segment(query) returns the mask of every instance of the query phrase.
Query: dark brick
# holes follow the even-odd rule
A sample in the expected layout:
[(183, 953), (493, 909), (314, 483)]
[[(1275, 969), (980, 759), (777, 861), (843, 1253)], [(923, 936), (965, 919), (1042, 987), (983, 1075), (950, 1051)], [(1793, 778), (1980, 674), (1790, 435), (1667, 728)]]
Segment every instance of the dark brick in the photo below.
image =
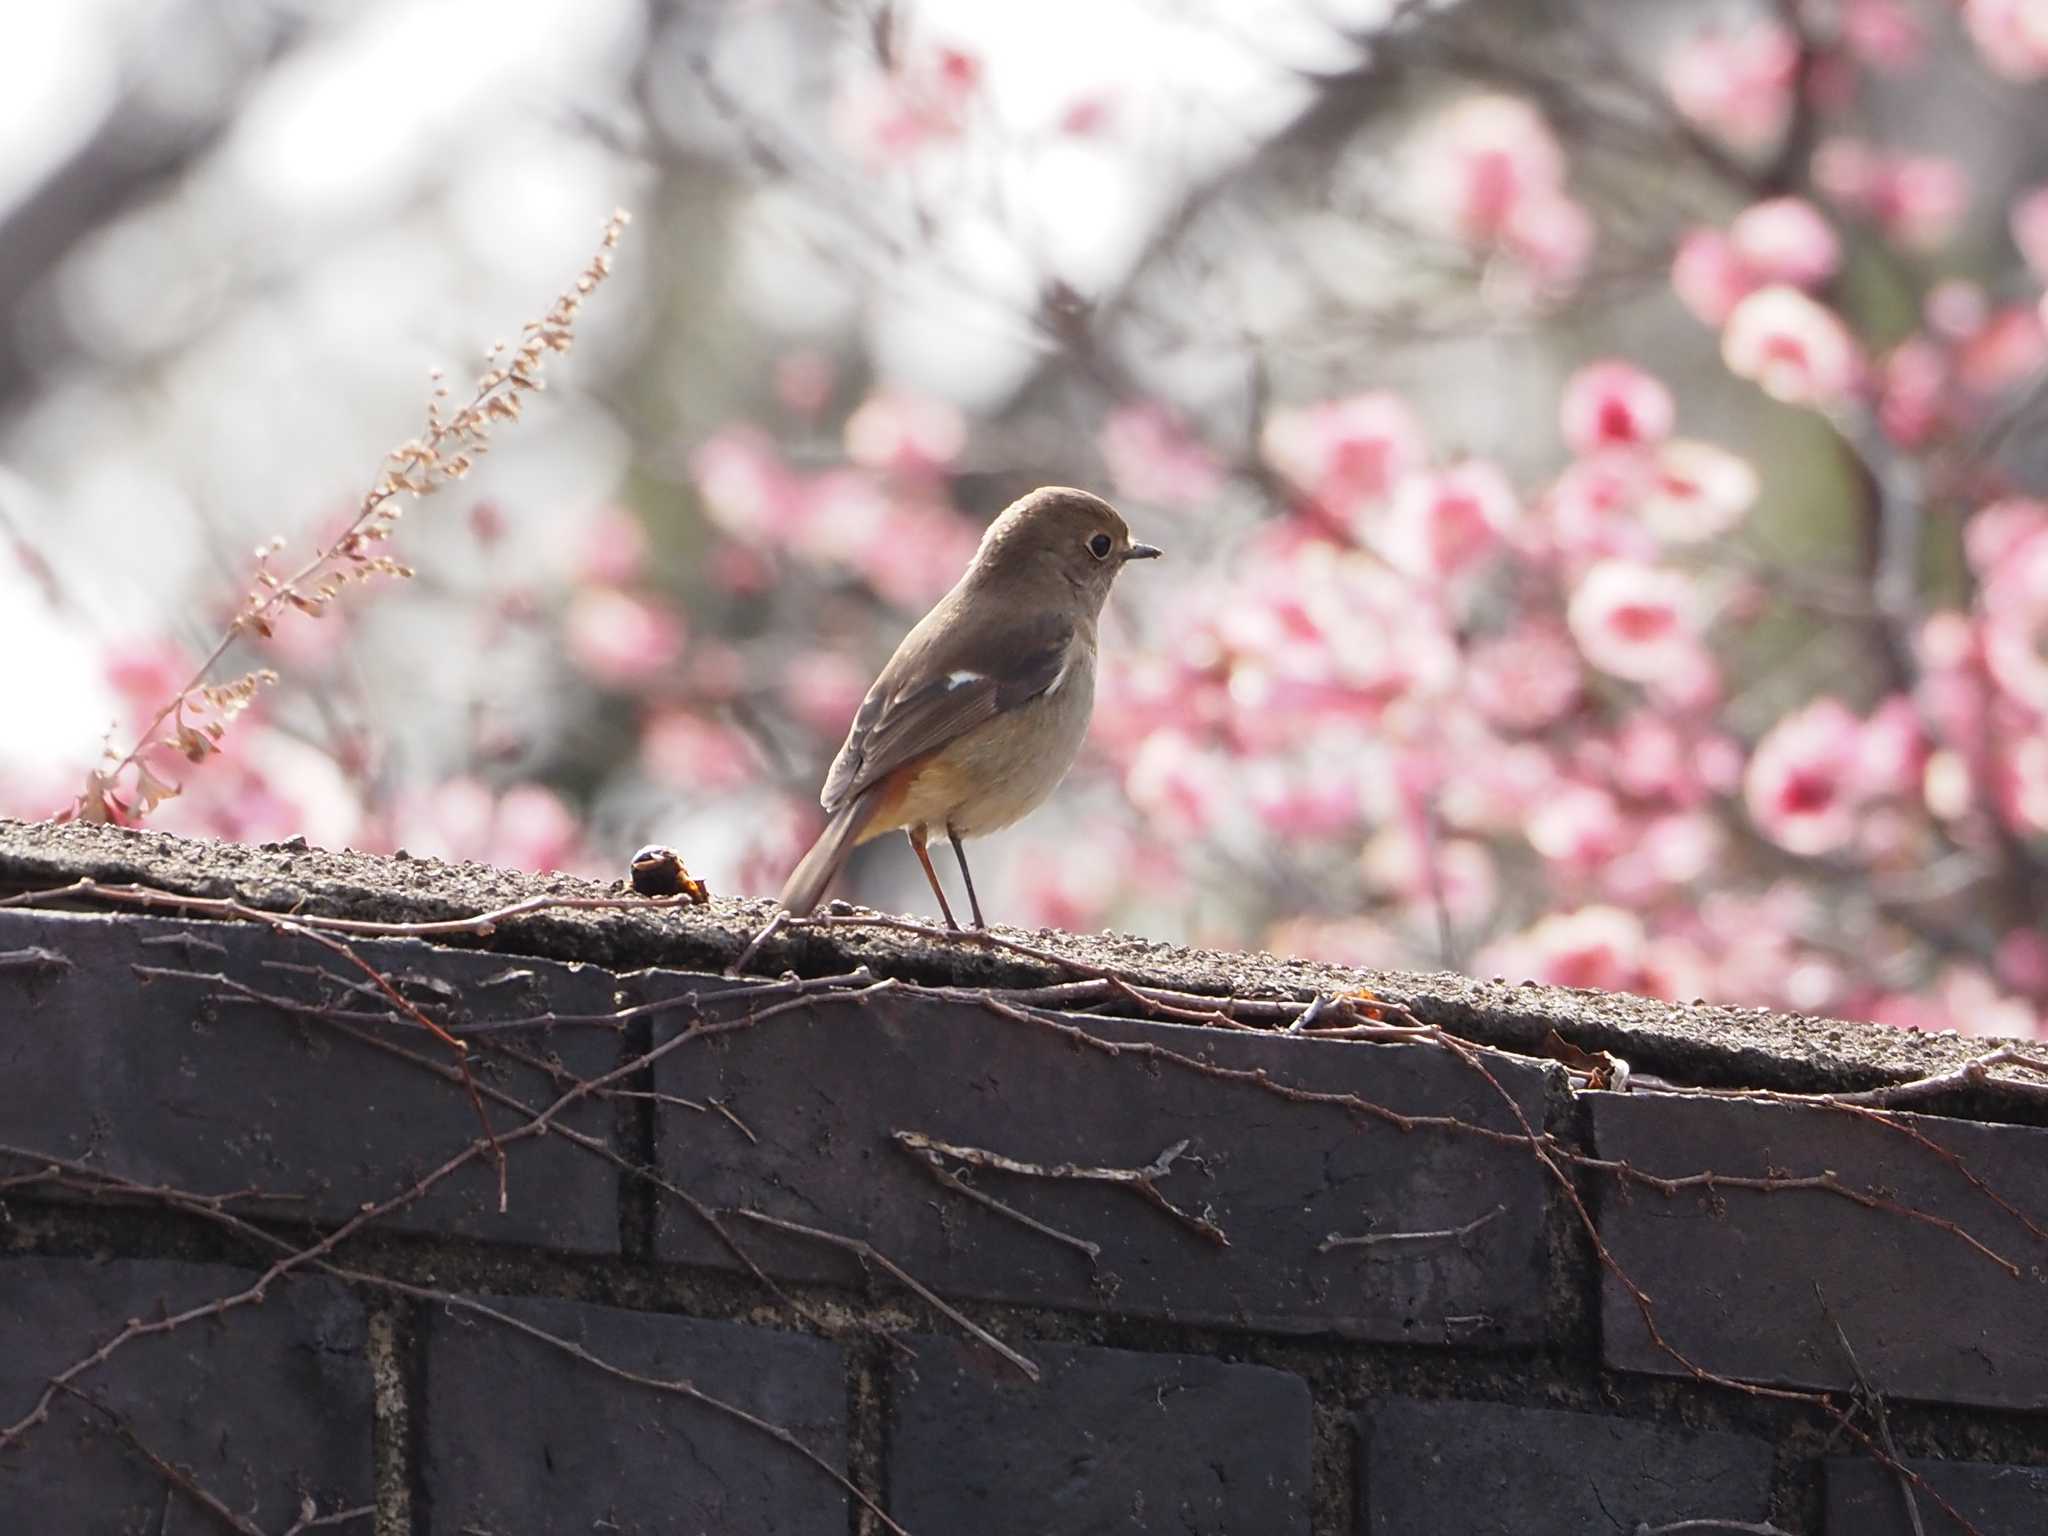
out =
[(1423, 1532), (1457, 1532), (1461, 1536), (1584, 1536), (1699, 1518), (1756, 1522), (1766, 1514), (1773, 1456), (1769, 1443), (1744, 1436), (1643, 1424), (1605, 1416), (1470, 1402), (1393, 1399), (1372, 1405), (1360, 1419), (1360, 1531), (1375, 1536), (1403, 1536)]
[(1311, 1406), (1306, 1383), (1283, 1371), (1193, 1357), (1032, 1343), (1022, 1348), (1044, 1373), (1035, 1385), (1007, 1365), (950, 1338), (913, 1339), (916, 1360), (893, 1367), (888, 1397), (887, 1484), (891, 1514), (912, 1532), (1010, 1536), (1167, 1531), (1176, 1536), (1305, 1536), (1309, 1529)]
[[(279, 1532), (297, 1519), (308, 1496), (323, 1513), (370, 1503), (373, 1484), (372, 1386), (362, 1309), (341, 1287), (311, 1279), (275, 1281), (264, 1300), (129, 1342), (73, 1385), (120, 1416), (137, 1440), (262, 1529)], [(129, 1319), (163, 1317), (245, 1290), (257, 1275), (225, 1267), (172, 1262), (0, 1259), (0, 1426), (28, 1413), (48, 1381), (118, 1333)], [(0, 1457), (0, 1526), (11, 1532), (157, 1533), (166, 1514), (166, 1480), (105, 1418), (60, 1392), (46, 1421)], [(211, 1520), (179, 1493), (171, 1529), (196, 1531)]]
[[(1946, 1219), (2022, 1267), (2019, 1279), (1951, 1233), (1893, 1211), (1868, 1209), (1828, 1192), (1727, 1190), (1668, 1198), (1637, 1186), (1623, 1195), (1609, 1179), (1600, 1186), (1599, 1227), (1617, 1261), (1654, 1302), (1658, 1327), (1671, 1345), (1708, 1370), (1745, 1379), (1817, 1388), (1848, 1388), (1854, 1380), (1834, 1325), (1837, 1321), (1875, 1387), (1891, 1396), (2029, 1409), (2048, 1407), (2048, 1249), (1947, 1160), (1894, 1128), (1822, 1108), (1644, 1094), (1592, 1096), (1598, 1152), (1652, 1174), (1811, 1175), (1832, 1169), (1846, 1185)], [(2048, 1220), (2048, 1130), (1902, 1115), (1914, 1130), (1964, 1160), (1969, 1170), (2016, 1208)], [(1635, 1302), (1607, 1275), (1601, 1292), (1605, 1359), (1619, 1368), (1679, 1376), (1683, 1367), (1651, 1342)]]
[[(1250, 1083), (1221, 1081), (1127, 1053), (1117, 1059), (975, 1007), (900, 996), (798, 1011), (677, 1049), (659, 1064), (659, 1087), (690, 1098), (720, 1097), (760, 1139), (756, 1145), (721, 1119), (663, 1108), (662, 1166), (675, 1180), (718, 1207), (753, 1205), (779, 1216), (864, 1238), (928, 1284), (949, 1293), (1198, 1321), (1413, 1342), (1534, 1342), (1547, 1334), (1547, 1187), (1528, 1151), (1441, 1129), (1404, 1132), (1339, 1107), (1289, 1102)], [(1501, 1097), (1475, 1072), (1434, 1047), (1308, 1041), (1091, 1018), (1084, 1027), (1107, 1041), (1147, 1042), (1306, 1088), (1359, 1095), (1408, 1113), (1452, 1115), (1504, 1130), (1514, 1123)], [(1081, 1254), (942, 1187), (890, 1138), (904, 1129), (1038, 1163), (1144, 1166), (1184, 1139), (1188, 1153), (1158, 1185), (1179, 1206), (1211, 1212), (1231, 1241), (1219, 1249), (1125, 1188), (987, 1172), (975, 1177), (982, 1191), (1102, 1249), (1099, 1275)], [(828, 1247), (734, 1224), (770, 1271), (791, 1277), (848, 1281), (859, 1271)], [(1449, 1228), (1499, 1207), (1505, 1211), (1469, 1239), (1316, 1253), (1326, 1233)], [(664, 1257), (727, 1265), (731, 1259), (688, 1214), (666, 1206), (657, 1244)], [(1544, 1070), (1496, 1057), (1493, 1072), (1535, 1124), (1542, 1124)]]
[[(1926, 1482), (1929, 1489), (1977, 1529), (1978, 1536), (2037, 1536), (2048, 1527), (2048, 1466), (2026, 1467), (1907, 1459), (1906, 1465)], [(1900, 1479), (1871, 1458), (1833, 1458), (1825, 1463), (1825, 1536), (1916, 1536)], [(1948, 1536), (1966, 1530), (1925, 1491), (1916, 1491), (1914, 1501), (1926, 1536)]]
[[(343, 1034), (330, 1024), (218, 996), (219, 988), (184, 979), (137, 980), (135, 965), (222, 974), (269, 994), (378, 1012), (385, 1003), (276, 963), (317, 967), (352, 984), (366, 980), (341, 957), (313, 943), (251, 924), (194, 924), (152, 919), (0, 910), (0, 950), (35, 944), (65, 956), (69, 968), (0, 977), (0, 1140), (95, 1164), (117, 1175), (209, 1193), (254, 1188), (300, 1199), (260, 1209), (297, 1219), (339, 1220), (400, 1191), (477, 1139), (480, 1129), (462, 1087)], [(486, 1157), (459, 1171), (388, 1225), (583, 1250), (609, 1251), (618, 1245), (618, 1170), (553, 1135), (509, 1147), (509, 1212), (498, 1214), (496, 1177)], [(607, 972), (399, 941), (361, 941), (351, 947), (420, 1004), (464, 1022), (613, 1009), (614, 979)], [(617, 1031), (567, 1027), (490, 1037), (490, 1044), (553, 1055), (579, 1076), (596, 1076), (620, 1061)], [(539, 1110), (559, 1095), (546, 1073), (481, 1048), (471, 1052), (474, 1072)], [(357, 1025), (445, 1065), (450, 1053), (416, 1025)], [(584, 1102), (563, 1115), (564, 1124), (604, 1137), (615, 1121), (609, 1102)], [(493, 1126), (508, 1131), (523, 1118), (504, 1105), (488, 1105)]]
[[(846, 1495), (823, 1472), (761, 1431), (697, 1402), (609, 1377), (576, 1358), (488, 1318), (440, 1307), (427, 1321), (425, 1476), (430, 1533), (607, 1531), (619, 1536), (744, 1532), (751, 1536), (844, 1536), (848, 1520)], [(509, 1315), (582, 1346), (602, 1361), (662, 1380), (686, 1379), (705, 1392), (792, 1432), (832, 1467), (844, 1471), (846, 1390), (841, 1350), (819, 1340), (733, 1323), (716, 1323), (557, 1301), (480, 1298)]]

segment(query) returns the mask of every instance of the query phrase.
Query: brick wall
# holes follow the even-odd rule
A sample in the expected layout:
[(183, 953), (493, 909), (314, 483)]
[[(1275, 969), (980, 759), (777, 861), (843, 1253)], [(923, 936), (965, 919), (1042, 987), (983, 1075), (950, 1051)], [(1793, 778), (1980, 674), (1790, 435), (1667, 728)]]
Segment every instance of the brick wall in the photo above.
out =
[[(924, 1536), (1077, 1536), (1087, 1532), (1294, 1533), (1982, 1532), (2048, 1531), (2048, 1137), (2024, 1096), (1953, 1095), (1925, 1115), (1659, 1086), (1644, 1063), (1718, 1089), (1798, 1079), (1796, 1027), (1768, 1061), (1703, 1016), (1629, 1034), (1599, 1000), (1552, 993), (1455, 1018), (1474, 1049), (1197, 1026), (1129, 1007), (1074, 1012), (1056, 960), (1010, 975), (973, 949), (813, 930), (736, 979), (712, 962), (758, 914), (600, 914), (508, 923), (441, 942), (347, 935), (339, 947), (259, 924), (73, 895), (0, 909), (0, 1428), (29, 1419), (0, 1454), (0, 1531), (523, 1534), (527, 1532), (850, 1533), (898, 1528)], [(354, 884), (301, 871), (295, 891), (265, 888), (237, 853), (0, 827), (0, 897), (83, 875), (318, 912), (420, 917), (481, 909), (453, 873), (415, 861), (355, 861)], [(1585, 1047), (1632, 1051), (1636, 1088), (1601, 1092), (1527, 1047), (1529, 1009)], [(504, 1157), (503, 1187), (462, 1074), (413, 1011), (468, 1039), (468, 1073)], [(1192, 985), (1193, 967), (1149, 952), (1147, 975)]]

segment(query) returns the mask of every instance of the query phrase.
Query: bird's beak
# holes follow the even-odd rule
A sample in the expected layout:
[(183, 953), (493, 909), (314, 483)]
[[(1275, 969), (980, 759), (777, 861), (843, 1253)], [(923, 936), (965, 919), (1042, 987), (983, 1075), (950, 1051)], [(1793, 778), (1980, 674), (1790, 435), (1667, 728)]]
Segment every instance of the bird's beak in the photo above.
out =
[(1159, 558), (1164, 551), (1148, 544), (1133, 542), (1124, 553), (1124, 560), (1149, 559)]

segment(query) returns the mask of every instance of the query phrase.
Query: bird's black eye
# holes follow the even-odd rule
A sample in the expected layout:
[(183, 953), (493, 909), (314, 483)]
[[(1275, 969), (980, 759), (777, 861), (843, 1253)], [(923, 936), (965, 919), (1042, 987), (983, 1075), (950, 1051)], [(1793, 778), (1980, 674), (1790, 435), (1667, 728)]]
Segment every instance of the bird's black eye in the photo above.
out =
[(1107, 533), (1097, 533), (1088, 541), (1088, 549), (1096, 560), (1106, 559), (1112, 550), (1113, 542)]

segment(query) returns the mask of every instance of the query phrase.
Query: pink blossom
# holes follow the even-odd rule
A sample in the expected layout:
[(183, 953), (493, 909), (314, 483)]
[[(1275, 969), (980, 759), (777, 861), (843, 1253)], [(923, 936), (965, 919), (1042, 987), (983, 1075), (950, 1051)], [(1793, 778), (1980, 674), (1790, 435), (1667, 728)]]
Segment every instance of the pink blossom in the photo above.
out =
[(1846, 0), (1839, 15), (1842, 41), (1858, 62), (1882, 74), (1902, 74), (1923, 63), (1928, 43), (1926, 27), (1920, 17), (1901, 0)]
[(139, 718), (146, 718), (171, 699), (191, 676), (192, 663), (180, 649), (166, 642), (127, 640), (110, 644), (102, 654), (101, 663), (107, 682)]
[(1964, 21), (1986, 64), (1997, 73), (2015, 81), (2034, 81), (2048, 74), (2048, 10), (2037, 0), (1963, 0)]
[(1676, 107), (1685, 116), (1739, 150), (1758, 151), (1777, 143), (1789, 122), (1799, 56), (1799, 41), (1780, 22), (1756, 21), (1737, 29), (1705, 27), (1672, 53), (1665, 63), (1665, 83)]
[(1878, 419), (1889, 439), (1910, 450), (1923, 446), (1947, 424), (1946, 410), (1951, 380), (1947, 354), (1927, 338), (1915, 336), (1900, 344), (1885, 362), (1880, 387)]
[(800, 514), (786, 534), (787, 545), (811, 560), (857, 568), (872, 556), (891, 518), (895, 500), (872, 474), (857, 469), (831, 469), (811, 477), (802, 486)]
[(1389, 968), (1405, 962), (1409, 953), (1403, 941), (1383, 924), (1362, 918), (1328, 920), (1300, 917), (1273, 925), (1263, 937), (1263, 947), (1278, 954), (1358, 968)]
[(1461, 573), (1499, 548), (1506, 533), (1519, 518), (1519, 504), (1509, 480), (1496, 465), (1472, 459), (1449, 468), (1410, 475), (1398, 485), (1376, 541), (1395, 566), (1420, 578), (1443, 580)]
[(1501, 252), (1524, 268), (1543, 290), (1560, 291), (1575, 282), (1591, 249), (1593, 230), (1588, 212), (1565, 192), (1565, 156), (1542, 116), (1530, 103), (1508, 96), (1487, 94), (1465, 97), (1432, 119), (1419, 135), (1410, 163), (1409, 189), (1423, 225), (1479, 254)]
[(1815, 183), (1836, 206), (1869, 220), (1893, 240), (1913, 250), (1931, 250), (1952, 239), (1968, 206), (1969, 181), (1960, 164), (1944, 157), (1924, 154), (1887, 154), (1858, 139), (1843, 136), (1827, 139), (1815, 151), (1812, 166)]
[(974, 554), (981, 533), (949, 506), (917, 500), (893, 502), (879, 533), (864, 552), (858, 569), (881, 597), (906, 611), (926, 608), (953, 585)]
[(774, 442), (756, 428), (739, 427), (724, 429), (705, 442), (693, 455), (691, 469), (711, 523), (748, 544), (780, 544), (801, 517), (802, 491), (798, 478), (784, 465)]
[(1694, 611), (1697, 596), (1691, 583), (1676, 571), (1609, 559), (1591, 567), (1572, 594), (1566, 619), (1582, 653), (1593, 666), (1616, 677), (1646, 683), (1692, 666), (1699, 650)]
[[(1275, 654), (1275, 670), (1281, 681), (1303, 685), (1303, 698), (1317, 698), (1319, 707), (1371, 722), (1396, 701), (1442, 695), (1455, 681), (1458, 657), (1441, 610), (1409, 582), (1361, 554), (1308, 553), (1291, 567), (1299, 595), (1298, 606), (1285, 618), (1292, 632)], [(1232, 675), (1233, 697), (1238, 693), (1242, 675)]]
[(1941, 340), (1950, 344), (1965, 342), (1980, 332), (1991, 317), (1989, 298), (1980, 284), (1953, 278), (1935, 283), (1929, 290), (1923, 303), (1923, 312), (1929, 329)]
[(580, 861), (580, 829), (575, 815), (555, 792), (539, 784), (514, 784), (499, 794), (475, 778), (457, 777), (400, 802), (394, 830), (398, 844), (411, 851), (466, 862), (499, 864), (533, 870), (575, 868)]
[(1398, 481), (1422, 466), (1426, 449), (1421, 422), (1405, 401), (1391, 392), (1372, 392), (1305, 407), (1273, 410), (1262, 433), (1261, 444), (1266, 461), (1329, 514), (1347, 526), (1354, 526), (1364, 509), (1384, 498)]
[(1657, 443), (1669, 435), (1676, 414), (1671, 394), (1662, 381), (1625, 361), (1610, 358), (1581, 367), (1567, 381), (1561, 398), (1561, 429), (1566, 444), (1575, 455), (1586, 455), (1605, 448)]
[(1869, 206), (1881, 175), (1882, 163), (1880, 154), (1863, 140), (1844, 135), (1825, 138), (1815, 149), (1811, 159), (1811, 172), (1814, 184), (1827, 199), (1846, 209), (1859, 212)]
[(1349, 763), (1352, 754), (1318, 750), (1299, 759), (1270, 755), (1239, 759), (1235, 765), (1247, 807), (1271, 835), (1287, 841), (1330, 838), (1351, 831), (1361, 819), (1359, 785)]
[(624, 507), (605, 507), (593, 514), (583, 526), (576, 558), (580, 580), (601, 585), (622, 586), (632, 581), (639, 575), (647, 553), (647, 538), (644, 526), (636, 514)]
[(1537, 731), (1563, 718), (1576, 706), (1583, 692), (1579, 654), (1562, 628), (1539, 621), (1526, 621), (1513, 630), (1473, 646), (1466, 663), (1466, 695), (1486, 717), (1508, 731)]
[(493, 499), (481, 498), (469, 508), (466, 520), (472, 535), (479, 545), (487, 549), (501, 541), (507, 530), (507, 519), (501, 505)]
[(2038, 724), (2003, 745), (1996, 776), (1997, 801), (2006, 820), (2024, 836), (2035, 837), (2048, 833), (2048, 725)]
[(681, 616), (655, 600), (604, 587), (582, 588), (572, 597), (564, 621), (564, 644), (569, 657), (588, 677), (609, 688), (630, 688), (672, 665), (683, 649), (685, 631)]
[(2048, 281), (2048, 185), (2041, 185), (2026, 190), (2015, 198), (2009, 213), (2009, 225), (2013, 241), (2037, 280)]
[(1697, 543), (1720, 536), (1740, 524), (1755, 501), (1760, 488), (1756, 472), (1746, 459), (1708, 442), (1675, 438), (1659, 447), (1647, 492), (1640, 507), (1643, 520), (1661, 539), (1676, 543)]
[(1695, 645), (1675, 652), (1671, 665), (1646, 681), (1644, 686), (1656, 706), (1677, 715), (1703, 716), (1719, 706), (1722, 700), (1722, 672), (1712, 653), (1703, 645)]
[(1117, 492), (1128, 499), (1172, 507), (1193, 507), (1213, 497), (1222, 481), (1222, 469), (1206, 445), (1190, 433), (1174, 411), (1151, 401), (1122, 406), (1110, 413), (1097, 442)]
[(1113, 101), (1101, 95), (1090, 95), (1076, 99), (1067, 106), (1059, 119), (1059, 131), (1063, 134), (1076, 137), (1092, 137), (1102, 134), (1115, 119)]
[(1486, 94), (1465, 97), (1439, 114), (1425, 128), (1413, 166), (1414, 192), (1440, 231), (1478, 249), (1501, 244), (1520, 204), (1532, 195), (1555, 193), (1564, 184), (1564, 154), (1540, 112), (1526, 101), (1504, 95)]
[(1531, 808), (1524, 828), (1531, 847), (1544, 858), (1578, 875), (1589, 874), (1618, 855), (1627, 844), (1628, 830), (1614, 796), (1605, 789), (1586, 783), (1563, 782)]
[(1548, 915), (1495, 950), (1490, 965), (1487, 956), (1481, 956), (1481, 966), (1517, 980), (1526, 979), (1558, 986), (1623, 991), (1639, 985), (1647, 940), (1640, 918), (1618, 907), (1597, 905)]
[(1674, 292), (1685, 308), (1704, 324), (1718, 328), (1737, 305), (1756, 285), (1756, 279), (1727, 236), (1717, 229), (1702, 227), (1690, 230), (1681, 237), (1674, 256), (1671, 279)]
[(2008, 696), (2040, 715), (2048, 715), (2048, 540), (2035, 533), (2004, 554), (1985, 580), (1981, 594), (1983, 655), (1991, 676)]
[(159, 831), (248, 843), (305, 835), (318, 846), (337, 847), (361, 843), (363, 830), (360, 790), (348, 780), (336, 755), (264, 724), (254, 713), (241, 716), (222, 739), (220, 752), (196, 766), (179, 759), (157, 765), (184, 787), (180, 795), (163, 803), (147, 820)]
[(1650, 711), (1639, 711), (1626, 718), (1614, 735), (1606, 770), (1616, 787), (1636, 801), (1692, 804), (1702, 797), (1700, 787), (1696, 782), (1694, 741), (1672, 721)]
[(834, 126), (840, 137), (873, 166), (884, 167), (904, 161), (937, 143), (956, 138), (964, 127), (967, 111), (981, 84), (981, 65), (974, 56), (954, 47), (914, 52), (887, 71), (867, 74), (849, 82), (833, 105)]
[(1984, 506), (1969, 518), (1963, 529), (1964, 549), (1967, 562), (1980, 582), (1991, 582), (2033, 542), (2048, 533), (2048, 503), (2025, 498), (2009, 498)]
[(1652, 464), (1648, 457), (1632, 450), (1612, 450), (1573, 460), (1560, 475), (1544, 500), (1542, 530), (1557, 554), (1572, 562), (1604, 558), (1650, 561), (1657, 554), (1657, 542), (1639, 514), (1652, 486)]
[(2011, 305), (1997, 310), (1979, 332), (1967, 340), (1957, 353), (1957, 374), (1964, 387), (1982, 398), (2000, 395), (2032, 377), (2048, 360), (2048, 336), (2041, 313), (2033, 306)]
[(574, 813), (556, 792), (540, 784), (523, 783), (511, 786), (498, 798), (489, 862), (521, 869), (543, 871), (574, 867), (580, 860), (581, 829)]
[(1559, 190), (1523, 198), (1512, 213), (1501, 249), (1522, 268), (1535, 291), (1529, 300), (1569, 293), (1583, 274), (1598, 236), (1594, 221), (1585, 206)]
[(839, 651), (809, 650), (796, 655), (783, 666), (781, 684), (784, 697), (796, 719), (825, 739), (835, 741), (844, 736), (869, 686), (869, 669)]
[(1655, 882), (1666, 887), (1687, 887), (1712, 874), (1727, 842), (1720, 821), (1705, 810), (1669, 812), (1651, 819), (1640, 831), (1633, 854), (1642, 859)]
[(1642, 962), (1641, 990), (1645, 995), (1672, 1000), (1699, 999), (1712, 990), (1712, 965), (1700, 945), (1686, 938), (1670, 934), (1660, 934), (1650, 940)]
[(721, 540), (705, 555), (704, 568), (711, 582), (720, 589), (734, 595), (751, 596), (767, 590), (775, 579), (773, 567), (762, 552), (749, 546)]
[(2041, 1017), (2022, 1000), (2001, 992), (1991, 978), (1973, 966), (1945, 965), (1932, 991), (1913, 995), (1895, 994), (1881, 997), (1870, 1011), (1874, 1020), (1897, 1027), (1930, 1030), (1952, 1030), (1962, 1034), (2027, 1037), (2038, 1032)]
[(1993, 964), (1995, 974), (2004, 985), (2019, 993), (2048, 997), (2048, 935), (2035, 928), (2019, 928), (2008, 932), (1999, 942), (1995, 950)]
[(848, 418), (843, 429), (848, 457), (863, 467), (897, 473), (917, 474), (945, 468), (957, 457), (966, 444), (966, 422), (958, 409), (946, 402), (892, 392), (872, 394)]
[(1045, 836), (1022, 849), (1011, 865), (1010, 879), (1028, 924), (1051, 927), (1073, 933), (1100, 929), (1116, 897), (1130, 885), (1133, 866), (1142, 857), (1126, 828), (1106, 821)]
[(1745, 779), (1745, 801), (1752, 821), (1765, 838), (1795, 854), (1810, 857), (1834, 852), (1847, 844), (1855, 831), (1857, 801), (1855, 780), (1862, 727), (1841, 701), (1825, 696), (1781, 720), (1757, 743)]
[(1882, 232), (1908, 250), (1929, 251), (1944, 245), (1955, 235), (1969, 202), (1969, 181), (1960, 164), (1943, 157), (1922, 154), (1898, 156), (1890, 161), (1871, 197), (1869, 210)]
[(1134, 805), (1168, 829), (1181, 835), (1203, 835), (1214, 831), (1236, 797), (1234, 773), (1218, 755), (1181, 731), (1169, 729), (1154, 733), (1141, 745), (1125, 774), (1125, 790)]
[(762, 771), (758, 751), (734, 729), (688, 709), (665, 709), (652, 716), (643, 727), (640, 740), (640, 760), (643, 771), (656, 782), (672, 786), (698, 801), (734, 791), (754, 781)]
[(1721, 341), (1724, 364), (1737, 376), (1755, 381), (1771, 397), (1793, 405), (1823, 405), (1838, 399), (1850, 390), (1859, 376), (1860, 362), (1855, 343), (1838, 317), (1795, 288), (1780, 285), (1762, 289), (1744, 299), (1730, 316)]
[(1728, 233), (1733, 252), (1754, 287), (1780, 282), (1803, 288), (1814, 288), (1831, 278), (1840, 266), (1840, 245), (1829, 223), (1811, 203), (1797, 197), (1779, 197), (1754, 204), (1735, 218)]
[(1439, 898), (1452, 921), (1464, 926), (1484, 922), (1498, 901), (1498, 878), (1494, 859), (1483, 844), (1468, 838), (1439, 838), (1434, 845), (1434, 858), (1430, 858), (1430, 845), (1410, 826), (1400, 822), (1381, 828), (1365, 845), (1360, 863), (1369, 890), (1387, 894), (1432, 917)]

